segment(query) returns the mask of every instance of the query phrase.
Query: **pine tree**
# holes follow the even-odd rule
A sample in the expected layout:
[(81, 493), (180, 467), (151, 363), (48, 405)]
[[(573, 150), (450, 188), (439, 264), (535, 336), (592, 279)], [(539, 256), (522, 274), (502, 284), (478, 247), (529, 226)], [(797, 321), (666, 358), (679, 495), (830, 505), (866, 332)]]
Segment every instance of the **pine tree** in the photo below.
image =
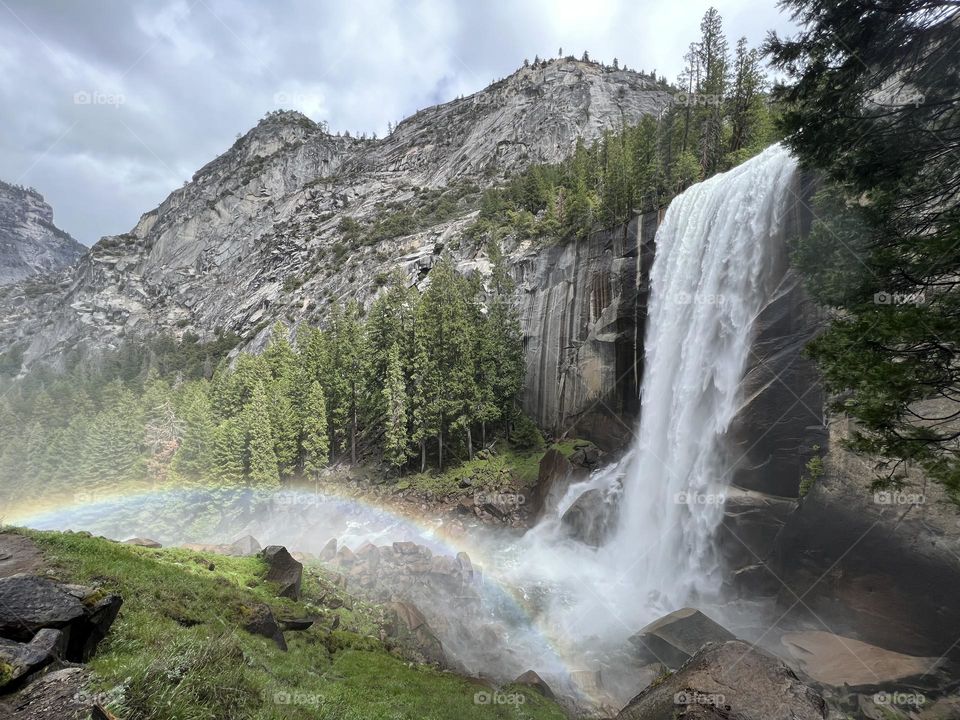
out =
[(268, 396), (261, 383), (254, 390), (250, 401), (243, 412), (243, 425), (247, 447), (247, 466), (249, 482), (256, 487), (271, 487), (279, 484), (279, 472), (268, 408)]
[(307, 473), (315, 476), (329, 462), (329, 440), (327, 422), (325, 393), (320, 383), (314, 380), (311, 384), (304, 416), (304, 424), (302, 433), (304, 457), (304, 469)]
[(331, 318), (330, 339), (332, 350), (332, 376), (328, 378), (332, 396), (331, 419), (338, 447), (349, 447), (351, 462), (356, 465), (359, 427), (361, 406), (364, 400), (366, 361), (368, 360), (359, 304), (352, 301), (342, 308), (335, 308)]
[(179, 420), (182, 425), (182, 436), (180, 444), (173, 461), (172, 468), (179, 476), (194, 480), (205, 480), (211, 469), (210, 454), (213, 442), (214, 424), (210, 400), (202, 383), (197, 382), (189, 384), (184, 392), (179, 415)]
[(407, 460), (407, 399), (403, 371), (398, 344), (394, 344), (388, 351), (387, 372), (382, 391), (383, 401), (386, 412), (384, 443), (384, 459), (391, 467), (400, 468)]
[(228, 418), (220, 423), (215, 429), (212, 452), (213, 476), (220, 485), (228, 487), (240, 487), (244, 482), (246, 467), (246, 437), (244, 428), (239, 418)]
[(701, 168), (706, 175), (711, 175), (719, 168), (724, 149), (724, 110), (729, 74), (728, 44), (722, 26), (722, 20), (716, 8), (710, 7), (701, 21), (701, 40), (697, 47), (698, 63), (702, 73), (700, 83), (696, 91), (697, 111), (699, 127), (699, 156)]

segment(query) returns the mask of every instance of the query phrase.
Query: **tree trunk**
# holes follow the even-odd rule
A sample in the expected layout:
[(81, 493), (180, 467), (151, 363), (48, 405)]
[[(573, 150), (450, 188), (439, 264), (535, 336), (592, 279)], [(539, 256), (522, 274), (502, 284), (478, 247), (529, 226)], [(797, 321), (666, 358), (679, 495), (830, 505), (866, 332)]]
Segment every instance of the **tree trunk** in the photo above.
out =
[(482, 442), (482, 447), (486, 449), (486, 424), (484, 420), (481, 424)]
[(356, 447), (357, 416), (356, 404), (354, 404), (352, 416), (351, 429), (351, 457), (353, 466), (357, 464)]
[(466, 429), (467, 438), (468, 454), (468, 459), (472, 460), (473, 458), (472, 437), (471, 428), (468, 426)]
[(421, 453), (421, 473), (425, 472), (426, 468), (426, 443), (425, 439), (420, 441)]
[(440, 430), (437, 437), (438, 441), (438, 469), (442, 471), (443, 463), (443, 435), (442, 430)]

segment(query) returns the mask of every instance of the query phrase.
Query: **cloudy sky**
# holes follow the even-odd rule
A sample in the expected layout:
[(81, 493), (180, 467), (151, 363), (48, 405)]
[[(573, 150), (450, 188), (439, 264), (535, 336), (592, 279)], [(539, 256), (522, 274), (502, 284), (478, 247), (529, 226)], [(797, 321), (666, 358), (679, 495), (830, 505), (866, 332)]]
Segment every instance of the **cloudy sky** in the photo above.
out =
[(790, 32), (789, 20), (776, 9), (774, 0), (505, 0), (409, 0), (269, 0), (0, 0), (0, 180), (36, 187), (54, 207), (56, 223), (88, 246), (104, 235), (129, 231), (139, 218), (273, 108), (297, 109), (337, 130), (379, 132), (418, 109), (478, 90), (522, 65), (523, 59), (589, 51), (592, 57), (676, 78), (686, 46), (697, 37), (700, 16), (711, 3), (720, 9), (730, 41), (742, 35), (758, 45), (769, 28)]

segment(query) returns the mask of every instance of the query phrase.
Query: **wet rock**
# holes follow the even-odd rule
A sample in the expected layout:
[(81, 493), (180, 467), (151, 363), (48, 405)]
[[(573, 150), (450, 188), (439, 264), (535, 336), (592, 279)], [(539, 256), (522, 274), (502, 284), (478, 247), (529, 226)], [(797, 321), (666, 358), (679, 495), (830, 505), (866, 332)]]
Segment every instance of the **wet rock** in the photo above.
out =
[(573, 468), (571, 464), (559, 450), (551, 447), (540, 460), (537, 482), (532, 492), (529, 507), (533, 517), (538, 517), (547, 512), (550, 506), (550, 501), (562, 493), (569, 481)]
[(550, 699), (554, 699), (555, 695), (547, 683), (533, 670), (528, 670), (514, 680), (514, 684), (528, 686), (536, 690), (545, 697)]
[(337, 552), (336, 557), (336, 563), (342, 567), (349, 567), (355, 564), (357, 560), (356, 556), (350, 548), (346, 546), (341, 546)]
[(337, 554), (338, 542), (336, 538), (331, 538), (324, 546), (319, 555), (319, 559), (323, 562), (328, 562), (333, 561)]
[(243, 628), (248, 632), (273, 640), (280, 650), (287, 651), (287, 646), (279, 625), (275, 618), (271, 609), (268, 605), (260, 603), (246, 608), (245, 607)]
[(261, 546), (257, 540), (250, 535), (246, 535), (234, 541), (229, 547), (229, 551), (226, 554), (233, 556), (250, 556), (255, 555), (261, 551)]
[(279, 587), (278, 596), (298, 600), (300, 596), (303, 569), (303, 565), (292, 557), (284, 546), (268, 546), (260, 554), (267, 564), (268, 570), (265, 580), (276, 583)]
[(474, 514), (475, 506), (474, 501), (472, 497), (463, 497), (458, 502), (456, 509), (459, 514), (470, 515)]
[(602, 453), (598, 447), (592, 443), (578, 444), (569, 459), (571, 465), (593, 469), (599, 465)]
[(827, 705), (819, 694), (799, 680), (794, 672), (781, 661), (743, 642), (735, 640), (723, 643), (712, 643), (702, 648), (674, 674), (665, 677), (639, 694), (617, 716), (617, 720), (673, 720), (677, 718), (706, 720), (826, 720)]
[(876, 691), (891, 687), (902, 687), (911, 679), (928, 678), (927, 686), (934, 681), (937, 669), (941, 662), (940, 658), (910, 656), (891, 651), (853, 639), (821, 631), (787, 633), (781, 639), (781, 643), (803, 672), (812, 679), (820, 683), (837, 687), (849, 686), (852, 690), (863, 692)]
[(573, 537), (586, 544), (597, 548), (604, 543), (614, 528), (616, 507), (608, 498), (605, 492), (597, 487), (587, 491), (580, 495), (562, 516), (561, 521)]
[(700, 611), (692, 608), (683, 608), (667, 615), (648, 625), (629, 639), (644, 662), (660, 662), (672, 668), (679, 667), (698, 651), (705, 644), (711, 642), (724, 642), (735, 639), (734, 635)]
[(0, 675), (0, 692), (28, 675), (44, 667), (62, 655), (66, 645), (66, 636), (59, 630), (45, 628), (40, 630), (28, 644), (0, 638), (0, 662), (10, 669)]
[(459, 552), (456, 557), (461, 573), (468, 579), (473, 577), (473, 573), (474, 571), (472, 562), (469, 556), (466, 552)]
[[(832, 630), (899, 653), (917, 656), (936, 656), (958, 652), (954, 642), (960, 635), (960, 604), (953, 600), (960, 595), (960, 527), (955, 504), (937, 483), (927, 483), (909, 472), (901, 491), (873, 493), (869, 488), (876, 476), (875, 459), (850, 452), (843, 446), (853, 429), (847, 421), (837, 420), (830, 425), (830, 449), (823, 459), (823, 472), (777, 536), (770, 566), (787, 586), (782, 587), (777, 600), (792, 627), (823, 627), (816, 618), (826, 618)], [(803, 592), (803, 603), (796, 604), (792, 591)]]
[(142, 547), (157, 549), (162, 548), (162, 544), (151, 539), (135, 537), (124, 541), (124, 544), (127, 544)]
[(419, 554), (419, 546), (415, 543), (408, 541), (404, 541), (400, 542), (393, 542), (393, 548), (394, 552), (400, 555), (415, 555)]
[(407, 650), (418, 655), (428, 662), (442, 664), (445, 660), (441, 643), (430, 627), (421, 611), (414, 604), (407, 602), (391, 602), (384, 607), (387, 614), (384, 627), (387, 637), (397, 642)]

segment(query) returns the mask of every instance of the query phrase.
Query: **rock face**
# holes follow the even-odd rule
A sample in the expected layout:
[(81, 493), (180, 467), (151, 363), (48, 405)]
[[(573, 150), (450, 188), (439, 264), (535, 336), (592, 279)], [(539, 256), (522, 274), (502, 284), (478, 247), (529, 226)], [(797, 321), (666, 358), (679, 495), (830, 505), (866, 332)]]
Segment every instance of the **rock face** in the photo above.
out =
[(740, 641), (706, 645), (679, 670), (648, 688), (630, 702), (617, 716), (618, 720), (674, 720), (678, 718), (757, 720), (824, 720), (827, 716), (826, 704), (821, 696), (800, 681), (786, 665), (771, 656)]
[(660, 216), (649, 213), (613, 230), (594, 233), (583, 241), (544, 248), (519, 258), (520, 307), (526, 347), (526, 384), (523, 395), (524, 409), (541, 425), (559, 435), (569, 433), (588, 438), (607, 449), (619, 448), (628, 441), (639, 406), (639, 385), (642, 372), (643, 338), (649, 271), (653, 258), (653, 241)]
[(913, 679), (929, 677), (932, 682), (942, 659), (935, 657), (917, 657), (897, 653), (849, 638), (822, 631), (807, 631), (787, 634), (781, 637), (781, 643), (797, 662), (804, 673), (818, 683), (839, 687), (846, 686), (854, 690), (871, 691), (894, 687), (904, 687)]
[[(39, 362), (57, 366), (72, 348), (95, 353), (113, 343), (160, 331), (211, 337), (217, 328), (237, 332), (252, 351), (264, 347), (272, 322), (323, 324), (331, 303), (355, 297), (368, 304), (394, 269), (421, 287), (442, 248), (450, 251), (463, 272), (487, 274), (490, 266), (484, 250), (461, 234), (473, 221), (482, 190), (531, 163), (557, 161), (569, 155), (579, 137), (588, 142), (609, 129), (637, 123), (644, 115), (655, 114), (673, 100), (669, 92), (639, 73), (566, 59), (526, 68), (476, 94), (424, 110), (403, 121), (387, 138), (374, 140), (334, 136), (299, 113), (273, 113), (141, 219), (129, 233), (104, 238), (86, 254), (75, 271), (40, 293), (15, 285), (0, 300), (0, 352), (17, 345), (26, 366)], [(636, 410), (637, 304), (643, 294), (640, 247), (652, 239), (655, 217), (566, 245), (506, 239), (505, 246), (519, 281), (518, 298), (526, 337), (528, 378), (525, 406), (544, 427), (559, 431), (571, 428), (609, 444), (625, 432), (614, 418)], [(374, 222), (402, 209), (411, 212), (442, 202), (451, 209), (438, 220), (411, 221), (401, 235), (367, 240)], [(359, 222), (359, 237), (348, 229)]]
[(665, 616), (647, 626), (631, 637), (630, 641), (645, 662), (658, 662), (672, 668), (678, 668), (708, 642), (724, 642), (735, 639), (734, 635), (700, 611), (690, 608), (683, 608)]
[[(960, 592), (960, 529), (955, 506), (937, 485), (912, 476), (901, 490), (873, 494), (869, 489), (875, 475), (872, 459), (846, 452), (841, 445), (850, 432), (849, 421), (835, 420), (830, 427), (830, 452), (825, 455), (823, 476), (817, 479), (797, 510), (788, 517), (776, 540), (770, 566), (786, 585), (804, 598), (790, 611), (789, 621), (811, 623), (822, 629), (818, 616), (835, 631), (902, 654), (936, 657), (957, 650), (950, 645), (960, 634), (960, 606), (951, 600)], [(781, 585), (779, 599), (785, 612), (797, 599)]]
[(615, 526), (616, 518), (616, 505), (613, 498), (609, 497), (605, 490), (598, 488), (593, 488), (580, 495), (564, 513), (561, 518), (562, 524), (569, 532), (572, 537), (590, 546), (598, 547), (606, 541)]
[(57, 271), (74, 264), (87, 249), (53, 224), (53, 209), (36, 190), (8, 184), (0, 180), (0, 285), (8, 285), (39, 275)]

